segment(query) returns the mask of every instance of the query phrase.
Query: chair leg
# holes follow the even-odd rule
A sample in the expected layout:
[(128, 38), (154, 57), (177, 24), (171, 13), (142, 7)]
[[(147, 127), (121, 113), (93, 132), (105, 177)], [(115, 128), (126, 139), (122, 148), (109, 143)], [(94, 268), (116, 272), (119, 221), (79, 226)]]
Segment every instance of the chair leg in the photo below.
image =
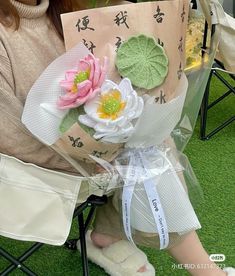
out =
[(207, 117), (208, 109), (209, 96), (210, 88), (210, 84), (213, 74), (213, 70), (212, 70), (209, 77), (206, 88), (204, 96), (202, 101), (200, 113), (201, 117), (200, 118), (200, 138), (201, 140), (205, 140), (207, 139), (206, 132)]
[(36, 251), (41, 247), (44, 245), (40, 243), (36, 243), (31, 247), (21, 256), (17, 259), (4, 250), (5, 249), (0, 248), (0, 255), (7, 259), (8, 260), (13, 264), (9, 266), (3, 271), (1, 272), (0, 273), (1, 276), (5, 276), (9, 275), (12, 271), (16, 269), (20, 269), (22, 271), (27, 275), (32, 276), (36, 276), (37, 274), (32, 271), (22, 263), (27, 259)]
[(221, 130), (232, 123), (233, 122), (235, 121), (235, 116), (232, 116), (232, 117), (224, 122), (218, 127), (213, 130), (213, 131), (208, 134), (206, 138), (207, 140), (209, 139)]
[[(84, 224), (84, 229), (85, 233), (86, 233), (92, 220), (93, 219), (96, 207), (97, 206), (92, 206), (87, 216), (86, 220)], [(78, 238), (74, 239), (70, 239), (65, 242), (64, 246), (68, 249), (73, 251), (77, 251), (77, 243), (80, 238), (80, 235)]]
[(96, 206), (92, 206), (90, 210), (86, 219), (86, 221), (84, 225), (85, 229), (84, 228), (85, 232), (86, 233), (88, 229), (90, 224), (91, 224), (92, 219), (93, 219), (96, 208)]
[(85, 236), (85, 230), (83, 213), (81, 213), (80, 215), (79, 213), (78, 220), (80, 236), (81, 254), (83, 270), (83, 276), (89, 276), (89, 271), (87, 255), (86, 243)]
[[(77, 207), (74, 213), (74, 218), (78, 216), (79, 231), (80, 233), (79, 238), (66, 241), (65, 246), (66, 247), (71, 250), (77, 250), (77, 243), (80, 238), (81, 255), (83, 268), (83, 276), (89, 276), (89, 272), (87, 254), (85, 235), (92, 220), (97, 206), (100, 206), (106, 203), (107, 203), (107, 196), (105, 195), (101, 197), (95, 196), (96, 195), (91, 195), (87, 200), (87, 201)], [(86, 221), (84, 221), (83, 211), (89, 207), (90, 207), (90, 210), (87, 216)]]

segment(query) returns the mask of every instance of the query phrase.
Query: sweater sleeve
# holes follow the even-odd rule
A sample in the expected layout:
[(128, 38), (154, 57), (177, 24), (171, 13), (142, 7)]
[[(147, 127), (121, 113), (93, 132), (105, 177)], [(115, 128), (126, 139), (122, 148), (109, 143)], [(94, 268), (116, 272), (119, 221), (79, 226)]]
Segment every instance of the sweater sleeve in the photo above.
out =
[(57, 170), (61, 170), (65, 172), (75, 172), (75, 169), (63, 158), (57, 153), (49, 147), (46, 146), (37, 140), (24, 126), (21, 121), (21, 117), (23, 110), (23, 105), (19, 99), (15, 96), (14, 81), (14, 77), (11, 69), (11, 65), (8, 56), (3, 46), (0, 42), (0, 117), (0, 152), (9, 155), (13, 156), (25, 162), (32, 163), (42, 167)]

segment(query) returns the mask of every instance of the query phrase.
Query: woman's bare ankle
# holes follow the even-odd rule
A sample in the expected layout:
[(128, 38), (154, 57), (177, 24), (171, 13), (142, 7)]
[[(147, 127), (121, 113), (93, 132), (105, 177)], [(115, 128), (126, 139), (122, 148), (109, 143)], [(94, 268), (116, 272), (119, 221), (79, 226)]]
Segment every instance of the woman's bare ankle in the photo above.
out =
[(120, 240), (120, 238), (117, 238), (113, 236), (103, 234), (99, 233), (98, 233), (93, 230), (91, 233), (91, 239), (94, 245), (98, 247), (103, 248), (108, 246)]
[[(93, 230), (91, 233), (91, 239), (94, 245), (101, 248), (104, 248), (120, 240), (121, 239), (113, 236), (98, 233)], [(147, 270), (146, 266), (145, 265), (141, 267), (140, 267), (138, 271), (136, 272), (146, 272)]]

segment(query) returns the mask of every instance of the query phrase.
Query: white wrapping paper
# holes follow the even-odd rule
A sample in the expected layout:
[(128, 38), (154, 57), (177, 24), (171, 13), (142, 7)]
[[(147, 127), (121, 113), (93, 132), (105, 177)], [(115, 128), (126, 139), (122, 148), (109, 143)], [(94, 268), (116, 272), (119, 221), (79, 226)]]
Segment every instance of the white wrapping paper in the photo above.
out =
[(147, 146), (158, 145), (162, 143), (166, 139), (170, 136), (170, 134), (180, 120), (185, 99), (187, 91), (188, 86), (188, 82), (186, 77), (183, 73), (181, 80), (179, 82), (175, 92), (176, 97), (170, 101), (163, 104), (159, 104), (154, 102), (154, 98), (150, 98), (145, 103), (144, 110), (140, 118), (137, 123), (136, 128), (130, 140), (126, 143), (126, 147), (134, 147)]
[(25, 125), (39, 140), (48, 145), (52, 145), (60, 138), (61, 134), (59, 131), (59, 126), (63, 117), (68, 112), (60, 110), (56, 107), (56, 103), (63, 90), (60, 85), (60, 81), (64, 79), (65, 72), (77, 67), (78, 61), (90, 53), (84, 45), (81, 43), (55, 60), (54, 60), (42, 74), (32, 87), (27, 97), (22, 117), (22, 121)]

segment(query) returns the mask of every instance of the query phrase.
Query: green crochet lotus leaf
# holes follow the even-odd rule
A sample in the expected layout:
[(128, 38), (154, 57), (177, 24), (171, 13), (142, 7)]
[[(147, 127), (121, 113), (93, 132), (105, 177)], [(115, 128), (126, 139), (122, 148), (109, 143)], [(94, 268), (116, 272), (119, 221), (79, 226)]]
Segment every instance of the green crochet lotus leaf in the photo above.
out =
[(168, 73), (168, 58), (165, 51), (163, 47), (156, 42), (154, 38), (146, 36), (142, 34), (130, 38), (126, 41), (122, 43), (118, 50), (116, 60), (116, 65), (119, 72), (121, 76), (129, 78), (133, 85), (140, 88), (151, 89), (161, 85), (164, 81)]

